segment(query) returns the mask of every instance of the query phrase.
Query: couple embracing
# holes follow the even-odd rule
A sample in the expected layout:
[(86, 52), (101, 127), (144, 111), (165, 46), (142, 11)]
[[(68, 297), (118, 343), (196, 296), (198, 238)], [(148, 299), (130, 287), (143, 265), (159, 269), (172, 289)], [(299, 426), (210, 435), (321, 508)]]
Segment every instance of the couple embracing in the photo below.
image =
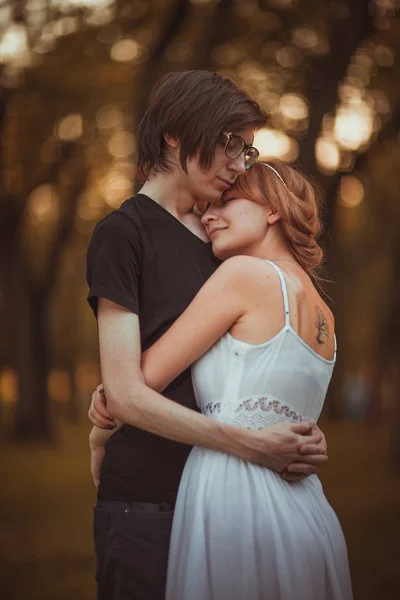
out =
[(99, 490), (93, 516), (97, 567), (98, 600), (225, 600), (350, 600), (352, 596), (346, 547), (341, 527), (321, 488), (316, 472), (327, 461), (325, 437), (317, 425), (337, 355), (333, 315), (314, 286), (323, 254), (316, 240), (321, 229), (314, 187), (298, 172), (286, 164), (257, 162), (258, 152), (253, 145), (254, 134), (267, 120), (259, 105), (228, 79), (201, 70), (166, 75), (153, 89), (148, 109), (138, 129), (138, 169), (144, 181), (141, 191), (96, 226), (88, 251), (89, 302), (97, 318), (103, 383), (93, 395), (89, 415), (94, 425), (90, 438), (92, 475)]

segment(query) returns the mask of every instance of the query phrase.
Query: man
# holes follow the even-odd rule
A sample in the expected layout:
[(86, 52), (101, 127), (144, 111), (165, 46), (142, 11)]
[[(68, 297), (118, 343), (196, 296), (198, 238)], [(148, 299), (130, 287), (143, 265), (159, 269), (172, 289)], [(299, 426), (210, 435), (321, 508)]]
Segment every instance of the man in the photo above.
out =
[(197, 413), (189, 369), (177, 378), (165, 391), (165, 397), (146, 387), (140, 368), (141, 353), (157, 340), (183, 311), (218, 265), (199, 219), (193, 210), (197, 200), (215, 202), (237, 177), (253, 164), (259, 154), (252, 144), (254, 132), (264, 124), (265, 116), (258, 105), (230, 81), (203, 70), (166, 75), (155, 87), (150, 97), (150, 104), (138, 130), (138, 168), (146, 181), (140, 193), (97, 225), (88, 252), (89, 301), (98, 319), (101, 366), (107, 405), (101, 395), (95, 392), (89, 415), (95, 425), (113, 427), (111, 415), (126, 424), (107, 442), (100, 478), (94, 521), (99, 600), (117, 600), (138, 598), (160, 600), (164, 597), (169, 541), (174, 504), (183, 468), (191, 446), (200, 445), (230, 453), (280, 471), (288, 468), (294, 478), (312, 473), (327, 459), (325, 439), (311, 423), (283, 423), (263, 431), (250, 431), (218, 423)]

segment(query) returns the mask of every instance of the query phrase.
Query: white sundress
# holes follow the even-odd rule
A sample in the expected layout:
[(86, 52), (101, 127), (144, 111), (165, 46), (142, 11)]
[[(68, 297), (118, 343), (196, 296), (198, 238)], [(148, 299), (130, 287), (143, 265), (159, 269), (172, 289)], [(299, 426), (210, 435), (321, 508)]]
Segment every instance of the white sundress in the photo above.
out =
[[(166, 599), (174, 600), (351, 600), (352, 594), (346, 546), (340, 523), (325, 496), (319, 478), (314, 475), (300, 482), (288, 483), (273, 471), (228, 454), (194, 446), (184, 469), (175, 509), (169, 557)], [(296, 422), (306, 418), (317, 420), (321, 412), (335, 361), (322, 358), (305, 343), (290, 325), (288, 295), (283, 273), (272, 263), (281, 281), (286, 322), (279, 333), (263, 344), (253, 345), (234, 339), (228, 332), (191, 367), (197, 403), (203, 413), (213, 419), (243, 427), (258, 429), (284, 421)]]

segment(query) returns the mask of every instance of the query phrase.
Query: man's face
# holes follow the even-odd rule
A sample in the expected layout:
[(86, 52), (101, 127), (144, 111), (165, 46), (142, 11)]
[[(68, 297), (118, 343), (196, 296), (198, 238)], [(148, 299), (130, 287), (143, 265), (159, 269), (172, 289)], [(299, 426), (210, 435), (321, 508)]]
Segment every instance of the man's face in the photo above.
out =
[[(187, 184), (190, 192), (194, 198), (210, 203), (218, 202), (224, 192), (233, 184), (237, 177), (245, 172), (245, 157), (243, 151), (237, 158), (230, 158), (226, 155), (225, 150), (226, 138), (221, 134), (221, 139), (217, 143), (211, 165), (207, 171), (202, 171), (197, 157), (190, 158), (187, 162)], [(253, 129), (237, 131), (231, 132), (241, 136), (247, 145), (251, 146), (253, 141), (254, 133)]]

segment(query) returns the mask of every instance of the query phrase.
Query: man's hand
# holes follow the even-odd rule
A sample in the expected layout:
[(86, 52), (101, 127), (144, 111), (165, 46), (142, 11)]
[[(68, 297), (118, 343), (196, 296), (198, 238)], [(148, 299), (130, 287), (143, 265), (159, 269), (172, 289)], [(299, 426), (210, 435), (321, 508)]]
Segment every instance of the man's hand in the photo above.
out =
[[(326, 442), (322, 433), (311, 420), (298, 423), (283, 422), (252, 433), (258, 446), (258, 451), (249, 459), (281, 473), (285, 471), (294, 475), (301, 473), (302, 477), (317, 472), (318, 468), (327, 461), (326, 448)], [(293, 479), (298, 480), (299, 476)]]
[(320, 468), (312, 462), (305, 462), (311, 458), (313, 462), (316, 456), (325, 456), (325, 463), (328, 460), (326, 439), (324, 434), (318, 426), (314, 424), (313, 429), (313, 433), (321, 435), (321, 439), (319, 443), (311, 443), (309, 439), (301, 446), (300, 451), (304, 457), (302, 460), (291, 463), (282, 473), (282, 478), (288, 481), (299, 481), (307, 477), (312, 474), (317, 474)]
[(115, 428), (115, 423), (112, 417), (109, 413), (107, 409), (106, 400), (104, 393), (103, 384), (100, 384), (92, 394), (92, 399), (90, 407), (88, 412), (88, 416), (91, 422), (96, 426), (100, 428), (105, 429), (111, 430)]

